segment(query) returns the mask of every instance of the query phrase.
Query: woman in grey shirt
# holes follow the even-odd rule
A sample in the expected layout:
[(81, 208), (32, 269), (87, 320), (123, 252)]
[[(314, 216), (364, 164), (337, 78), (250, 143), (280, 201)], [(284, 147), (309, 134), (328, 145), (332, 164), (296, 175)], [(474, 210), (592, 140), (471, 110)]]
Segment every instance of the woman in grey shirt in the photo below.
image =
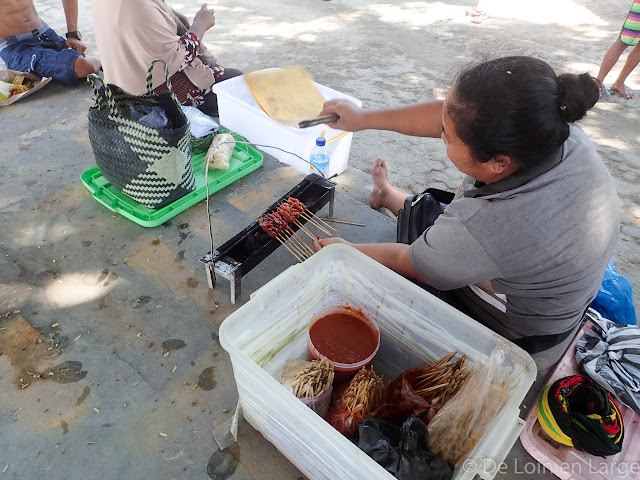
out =
[[(341, 118), (330, 126), (346, 130), (383, 129), (412, 135), (443, 138), (449, 159), (466, 177), (454, 201), (426, 232), (412, 244), (361, 244), (353, 246), (396, 272), (445, 292), (443, 297), (475, 319), (529, 351), (541, 370), (548, 368), (560, 357), (579, 325), (585, 310), (597, 293), (606, 266), (613, 253), (619, 228), (618, 201), (613, 181), (591, 142), (576, 123), (598, 100), (598, 87), (590, 75), (556, 74), (547, 63), (531, 57), (504, 57), (470, 67), (459, 76), (445, 100), (367, 112), (343, 101), (328, 101), (322, 114), (337, 113)], [(374, 208), (385, 207), (397, 214), (408, 195), (389, 185), (385, 161), (378, 157), (372, 169), (374, 187), (370, 200)], [(349, 242), (336, 238), (315, 241), (316, 250), (335, 242)]]

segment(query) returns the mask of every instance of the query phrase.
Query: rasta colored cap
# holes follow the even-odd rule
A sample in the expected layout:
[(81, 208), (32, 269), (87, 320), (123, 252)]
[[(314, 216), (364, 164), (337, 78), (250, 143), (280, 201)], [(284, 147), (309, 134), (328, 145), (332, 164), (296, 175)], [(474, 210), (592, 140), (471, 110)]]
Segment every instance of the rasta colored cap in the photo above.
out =
[(597, 456), (613, 455), (621, 451), (624, 434), (623, 420), (619, 409), (609, 393), (586, 376), (576, 375), (562, 378), (547, 386), (540, 394), (537, 405), (537, 417), (544, 431), (553, 439), (560, 443)]

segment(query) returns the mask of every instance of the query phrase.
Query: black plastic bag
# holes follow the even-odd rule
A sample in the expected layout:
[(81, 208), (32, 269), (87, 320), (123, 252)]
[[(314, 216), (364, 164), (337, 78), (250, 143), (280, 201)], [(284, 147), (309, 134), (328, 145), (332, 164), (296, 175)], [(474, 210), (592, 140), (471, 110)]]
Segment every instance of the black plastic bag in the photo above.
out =
[(400, 480), (449, 480), (453, 478), (453, 471), (447, 462), (441, 457), (431, 453), (429, 446), (429, 435), (425, 424), (418, 417), (412, 417), (405, 421), (401, 428), (387, 422), (370, 417), (358, 422), (358, 432), (355, 437), (354, 443), (387, 471)]

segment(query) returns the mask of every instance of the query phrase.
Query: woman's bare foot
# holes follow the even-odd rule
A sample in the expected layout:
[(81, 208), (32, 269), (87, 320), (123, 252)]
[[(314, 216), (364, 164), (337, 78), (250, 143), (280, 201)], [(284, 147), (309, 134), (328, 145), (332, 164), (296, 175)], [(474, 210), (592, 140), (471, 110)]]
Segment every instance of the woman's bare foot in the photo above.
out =
[(610, 88), (610, 93), (615, 94), (613, 95), (618, 95), (626, 99), (632, 99), (634, 95), (633, 90), (629, 89), (623, 82), (622, 84), (615, 82)]
[(373, 164), (371, 174), (373, 181), (373, 188), (370, 195), (370, 204), (372, 208), (377, 209), (384, 207), (384, 201), (388, 192), (391, 187), (388, 180), (388, 169), (386, 163), (382, 158), (378, 157)]

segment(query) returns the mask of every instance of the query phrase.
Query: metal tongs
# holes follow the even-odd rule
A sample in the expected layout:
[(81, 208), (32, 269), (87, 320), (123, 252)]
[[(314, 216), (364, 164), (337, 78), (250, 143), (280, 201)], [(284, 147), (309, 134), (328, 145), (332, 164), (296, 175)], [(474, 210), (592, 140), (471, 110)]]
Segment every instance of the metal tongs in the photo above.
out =
[(325, 123), (338, 121), (339, 117), (337, 114), (330, 114), (307, 120), (301, 121), (298, 125), (299, 128), (305, 128)]

